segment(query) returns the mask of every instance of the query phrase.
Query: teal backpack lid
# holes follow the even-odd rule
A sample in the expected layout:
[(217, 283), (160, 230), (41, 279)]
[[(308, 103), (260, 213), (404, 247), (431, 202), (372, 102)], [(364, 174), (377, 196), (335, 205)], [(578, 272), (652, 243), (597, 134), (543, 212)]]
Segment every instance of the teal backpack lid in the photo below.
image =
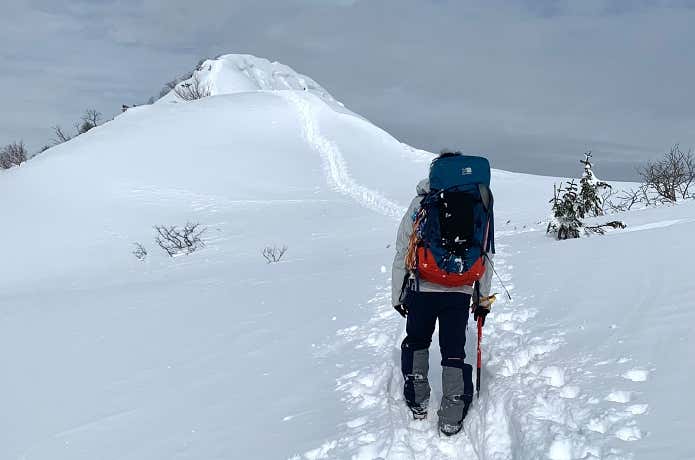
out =
[(444, 190), (454, 187), (472, 184), (483, 184), (490, 187), (491, 173), (489, 161), (484, 157), (456, 154), (454, 155), (448, 155), (439, 157), (432, 161), (430, 168), (429, 178), (431, 190)]

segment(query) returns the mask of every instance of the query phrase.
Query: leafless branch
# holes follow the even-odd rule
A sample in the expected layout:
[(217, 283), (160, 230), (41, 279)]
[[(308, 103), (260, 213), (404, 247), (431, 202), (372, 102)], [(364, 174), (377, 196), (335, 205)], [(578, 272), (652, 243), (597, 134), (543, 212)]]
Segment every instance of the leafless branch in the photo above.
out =
[(86, 110), (84, 116), (83, 114), (82, 120), (91, 124), (94, 126), (98, 126), (100, 123), (102, 119), (102, 114), (94, 109), (89, 109), (87, 110)]
[(658, 195), (669, 202), (674, 202), (679, 198), (687, 198), (690, 194), (690, 188), (695, 180), (695, 160), (691, 149), (684, 153), (677, 143), (661, 160), (654, 162), (650, 162), (644, 167), (638, 170), (645, 184), (656, 191)]
[(155, 240), (158, 245), (171, 257), (181, 254), (189, 254), (205, 246), (201, 238), (202, 234), (207, 230), (204, 226), (201, 230), (199, 222), (194, 224), (189, 222), (182, 229), (175, 226), (155, 226), (154, 228), (157, 233)]
[(145, 260), (148, 254), (147, 250), (146, 249), (141, 243), (136, 242), (132, 244), (134, 244), (135, 248), (132, 253), (133, 253), (138, 260), (143, 261)]
[(181, 83), (175, 86), (173, 90), (178, 97), (186, 101), (198, 100), (211, 95), (211, 91), (209, 85), (203, 83), (200, 79), (197, 73), (194, 73), (192, 77), (186, 82)]
[(584, 229), (588, 232), (600, 234), (602, 235), (605, 234), (605, 229), (607, 228), (622, 229), (626, 228), (626, 224), (620, 221), (612, 221), (607, 223), (599, 225), (593, 226), (585, 226)]
[(272, 263), (276, 263), (280, 261), (288, 249), (287, 246), (277, 247), (279, 246), (268, 246), (263, 249), (262, 254), (266, 260), (268, 264)]
[(64, 132), (60, 126), (57, 125), (53, 127), (55, 138), (53, 139), (53, 143), (54, 145), (58, 145), (68, 141), (71, 140), (72, 136)]
[(76, 129), (79, 134), (83, 134), (87, 132), (97, 126), (98, 126), (101, 121), (101, 113), (93, 109), (87, 109), (81, 118), (81, 122), (76, 123), (75, 126)]
[(684, 169), (685, 175), (683, 182), (679, 186), (679, 191), (681, 198), (685, 199), (691, 197), (690, 192), (690, 188), (695, 181), (695, 158), (692, 149), (689, 149), (688, 152), (683, 154), (682, 159), (682, 165)]
[(613, 199), (618, 193), (610, 186), (608, 187), (603, 187), (601, 193), (601, 213), (602, 215), (606, 213), (606, 208), (613, 212), (617, 212), (614, 207)]

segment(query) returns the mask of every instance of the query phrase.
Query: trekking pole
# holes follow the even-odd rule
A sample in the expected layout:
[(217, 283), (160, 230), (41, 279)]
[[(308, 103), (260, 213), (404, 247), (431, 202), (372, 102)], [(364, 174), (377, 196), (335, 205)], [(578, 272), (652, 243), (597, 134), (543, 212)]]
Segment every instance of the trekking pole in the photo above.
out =
[(479, 400), (480, 394), (481, 379), (482, 359), (482, 353), (481, 346), (483, 326), (483, 318), (478, 316), (477, 325), (478, 332), (477, 349), (477, 359), (476, 382), (476, 392)]

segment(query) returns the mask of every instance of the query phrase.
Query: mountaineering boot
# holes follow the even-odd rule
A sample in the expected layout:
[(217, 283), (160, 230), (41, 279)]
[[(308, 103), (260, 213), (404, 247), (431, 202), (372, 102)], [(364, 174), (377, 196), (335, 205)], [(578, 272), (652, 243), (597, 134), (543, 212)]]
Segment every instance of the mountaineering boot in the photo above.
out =
[(463, 408), (463, 418), (457, 423), (450, 423), (440, 418), (438, 423), (441, 433), (447, 436), (452, 436), (460, 432), (462, 428), (463, 424), (463, 420), (467, 414), (468, 410), (470, 406), (471, 402), (465, 401)]
[(472, 381), (471, 377), (472, 369), (471, 365), (463, 365), (463, 369), (455, 367), (443, 366), (442, 382), (443, 394), (439, 411), (438, 410), (439, 420), (438, 424), (441, 432), (448, 436), (454, 435), (461, 430), (463, 421), (466, 416), (472, 400)]
[(423, 349), (413, 350), (406, 338), (402, 345), (402, 368), (404, 379), (404, 397), (407, 405), (411, 411), (415, 420), (424, 420), (427, 416), (427, 410), (430, 394), (430, 386), (427, 376), (429, 368), (429, 353), (427, 349)]
[(428, 412), (426, 407), (418, 406), (410, 406), (409, 409), (411, 410), (414, 420), (425, 420), (427, 417)]

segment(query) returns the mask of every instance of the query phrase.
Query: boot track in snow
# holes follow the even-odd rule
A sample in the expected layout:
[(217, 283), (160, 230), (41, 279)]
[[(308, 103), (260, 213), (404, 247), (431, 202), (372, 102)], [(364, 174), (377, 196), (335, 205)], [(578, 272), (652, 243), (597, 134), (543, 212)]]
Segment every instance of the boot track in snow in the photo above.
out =
[[(533, 303), (533, 297), (520, 295), (513, 286), (511, 272), (506, 261), (512, 254), (507, 238), (501, 238), (498, 244), (497, 267), (505, 283), (509, 283), (515, 299), (513, 303), (501, 298), (485, 326), (483, 382), (480, 398), (474, 400), (460, 434), (450, 438), (438, 436), (436, 409), (441, 398), (440, 368), (437, 349), (437, 337), (433, 337), (430, 365), (430, 382), (432, 386), (429, 415), (426, 421), (414, 421), (403, 401), (400, 368), (400, 343), (404, 335), (404, 321), (390, 306), (390, 281), (386, 276), (376, 295), (361, 307), (374, 315), (366, 323), (339, 330), (336, 339), (320, 348), (317, 358), (329, 358), (341, 368), (353, 369), (337, 379), (336, 390), (345, 405), (350, 420), (337, 428), (338, 435), (321, 446), (293, 459), (425, 459), (500, 460), (549, 458), (555, 460), (610, 458), (614, 460), (634, 458), (615, 444), (638, 440), (642, 435), (634, 419), (646, 411), (647, 404), (631, 404), (629, 392), (613, 391), (605, 399), (617, 403), (605, 408), (591, 397), (592, 389), (579, 371), (584, 366), (599, 366), (603, 363), (590, 363), (587, 358), (578, 362), (559, 360), (556, 353), (564, 344), (563, 331), (555, 331), (535, 336), (527, 330), (538, 311), (526, 305)], [(475, 324), (471, 321), (467, 330), (467, 360), (475, 357)], [(346, 350), (360, 350), (341, 362)]]
[(299, 115), (304, 137), (309, 144), (320, 154), (327, 179), (330, 186), (341, 193), (350, 197), (366, 208), (373, 210), (391, 218), (400, 219), (406, 208), (390, 200), (377, 192), (357, 183), (350, 175), (344, 158), (337, 144), (321, 134), (318, 118), (321, 106), (310, 99), (316, 97), (306, 93), (298, 93), (294, 91), (282, 91), (281, 95), (292, 106), (296, 109)]

